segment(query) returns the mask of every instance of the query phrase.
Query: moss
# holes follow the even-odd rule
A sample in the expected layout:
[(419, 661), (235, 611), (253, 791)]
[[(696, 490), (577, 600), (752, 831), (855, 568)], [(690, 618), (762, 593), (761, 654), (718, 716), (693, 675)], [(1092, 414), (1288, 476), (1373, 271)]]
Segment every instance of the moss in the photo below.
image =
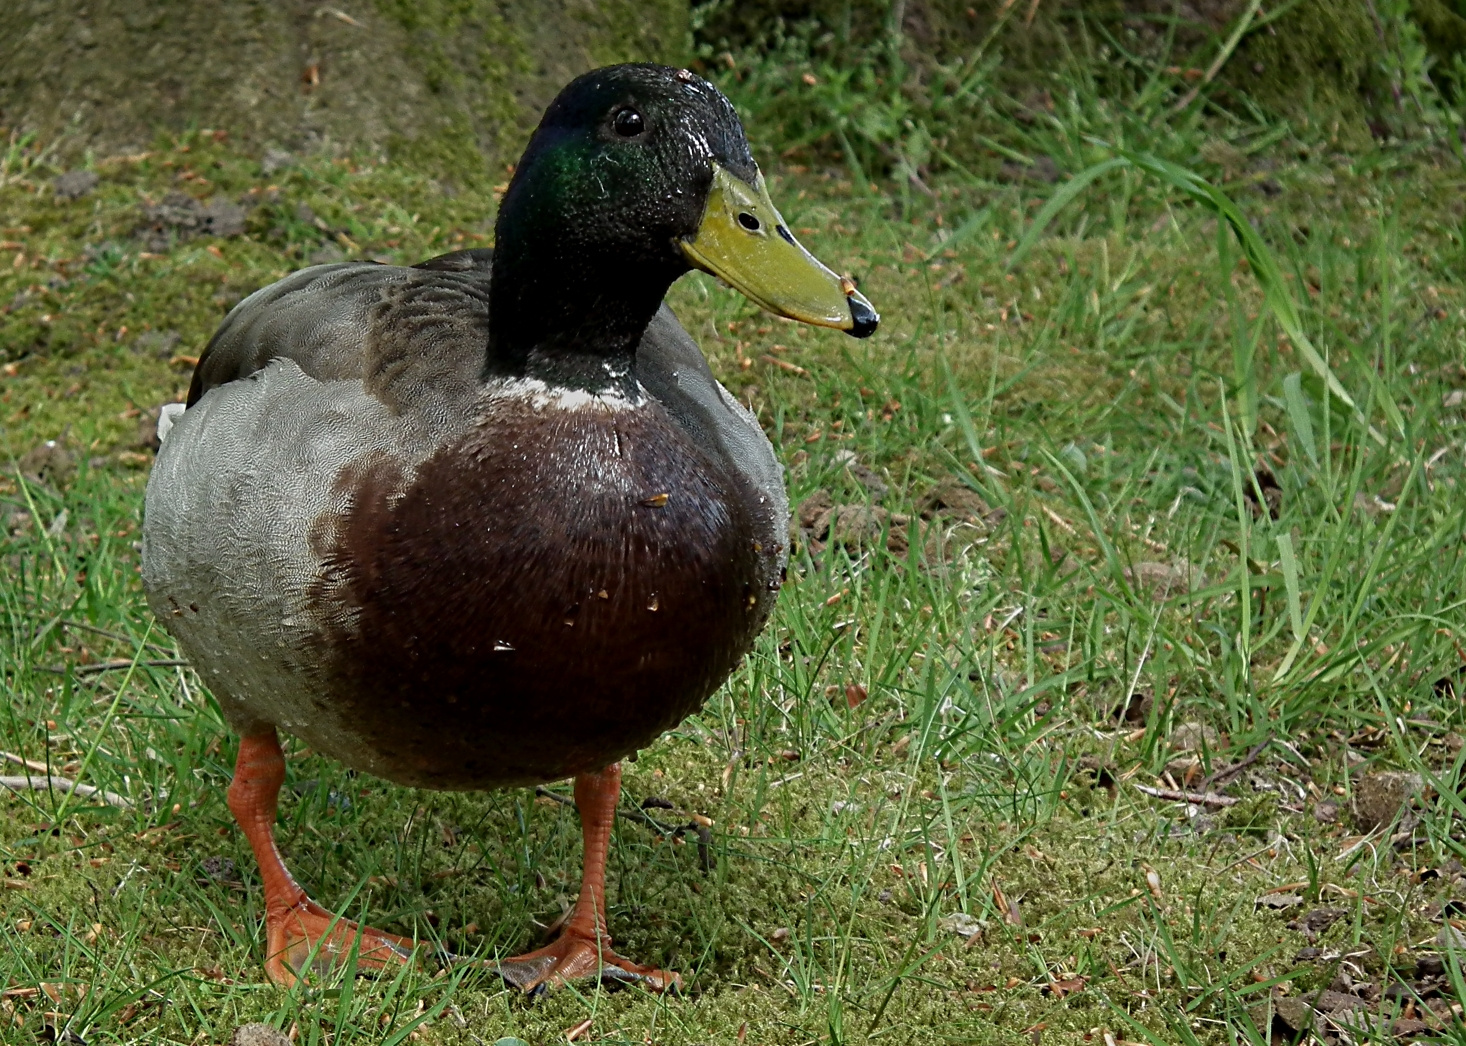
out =
[(1278, 822), (1277, 797), (1272, 793), (1258, 793), (1227, 809), (1220, 820), (1222, 826), (1235, 832), (1266, 836)]
[(1350, 0), (1305, 0), (1272, 26), (1247, 37), (1227, 72), (1229, 83), (1247, 90), (1264, 103), (1297, 119), (1338, 125), (1339, 133), (1355, 145), (1367, 140), (1366, 118), (1374, 107), (1389, 98), (1376, 78), (1380, 45), (1378, 31), (1366, 7)]
[(429, 92), (449, 104), (442, 133), (426, 136), (401, 133), (392, 141), (393, 156), (431, 167), (470, 172), (475, 166), (474, 143), (479, 152), (504, 159), (518, 154), (543, 109), (566, 82), (590, 67), (637, 60), (680, 62), (687, 51), (687, 8), (681, 0), (662, 0), (648, 5), (627, 2), (593, 5), (565, 2), (555, 5), (503, 5), (481, 0), (375, 0), (379, 13), (402, 28), (410, 61), (421, 71)]
[(414, 163), (434, 172), (470, 178), (483, 169), (482, 153), (498, 161), (510, 158), (558, 87), (580, 71), (615, 60), (681, 60), (688, 48), (686, 0), (620, 1), (590, 5), (568, 0), (552, 5), (481, 0), (376, 0), (342, 9), (311, 4), (237, 0), (207, 5), (165, 0), (144, 7), (128, 0), (29, 0), (0, 6), (0, 128), (34, 132), (70, 153), (137, 151), (162, 130), (176, 134), (193, 127), (222, 128), (257, 151), (271, 144), (299, 150), (370, 150)]
[(1420, 28), (1422, 37), (1438, 66), (1447, 67), (1458, 57), (1466, 57), (1466, 2), (1459, 0), (1412, 0), (1411, 7), (1412, 17)]

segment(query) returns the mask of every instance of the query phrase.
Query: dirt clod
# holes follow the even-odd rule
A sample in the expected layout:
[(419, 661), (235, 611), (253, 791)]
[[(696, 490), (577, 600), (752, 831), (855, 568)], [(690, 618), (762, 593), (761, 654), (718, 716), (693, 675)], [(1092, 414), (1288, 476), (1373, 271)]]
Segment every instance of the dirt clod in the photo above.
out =
[(75, 200), (87, 195), (93, 191), (99, 183), (99, 177), (95, 172), (84, 170), (71, 170), (54, 179), (53, 186), (57, 198), (65, 200)]
[(290, 152), (274, 148), (267, 148), (261, 161), (261, 172), (267, 177), (274, 175), (275, 173), (296, 163), (296, 157)]
[(1138, 589), (1148, 589), (1153, 602), (1162, 602), (1174, 596), (1190, 592), (1205, 585), (1205, 577), (1200, 569), (1186, 563), (1173, 564), (1160, 562), (1142, 561), (1124, 570), (1124, 576)]
[(876, 506), (860, 504), (835, 505), (826, 490), (817, 490), (803, 501), (794, 516), (799, 528), (793, 536), (796, 543), (807, 545), (811, 552), (817, 554), (830, 545), (839, 545), (851, 552), (869, 550), (884, 545), (891, 553), (902, 554), (907, 550), (909, 517)]
[(238, 882), (239, 878), (234, 861), (231, 858), (219, 855), (211, 855), (203, 859), (200, 863), (200, 871), (210, 879), (223, 882)]
[(1323, 933), (1339, 919), (1349, 914), (1343, 908), (1315, 908), (1301, 918), (1287, 924), (1287, 928), (1303, 934), (1310, 942)]
[(200, 236), (232, 237), (242, 235), (245, 228), (246, 211), (243, 207), (221, 196), (202, 202), (184, 193), (175, 192), (167, 194), (160, 203), (143, 207), (143, 221), (136, 230), (148, 251), (165, 252), (177, 241)]
[(29, 480), (45, 483), (58, 488), (64, 487), (74, 472), (75, 466), (73, 455), (57, 440), (48, 440), (38, 444), (20, 458), (19, 465), (20, 473)]
[(1218, 731), (1209, 725), (1195, 721), (1187, 721), (1178, 725), (1171, 735), (1170, 742), (1171, 749), (1178, 752), (1193, 751), (1204, 751), (1215, 752), (1224, 747), (1224, 739)]
[(1409, 807), (1411, 800), (1420, 794), (1424, 782), (1419, 774), (1395, 771), (1383, 771), (1367, 774), (1358, 781), (1350, 811), (1356, 829), (1367, 834), (1388, 826)]
[(1006, 516), (1005, 510), (991, 507), (978, 493), (963, 485), (952, 480), (933, 487), (918, 501), (917, 509), (923, 519), (952, 518), (976, 525), (995, 526)]
[(289, 1041), (286, 1036), (276, 1029), (263, 1023), (253, 1022), (236, 1028), (230, 1040), (230, 1046), (289, 1046)]
[(828, 490), (818, 489), (801, 502), (795, 514), (799, 528), (803, 530), (813, 530), (823, 521), (827, 521), (827, 514), (835, 506)]

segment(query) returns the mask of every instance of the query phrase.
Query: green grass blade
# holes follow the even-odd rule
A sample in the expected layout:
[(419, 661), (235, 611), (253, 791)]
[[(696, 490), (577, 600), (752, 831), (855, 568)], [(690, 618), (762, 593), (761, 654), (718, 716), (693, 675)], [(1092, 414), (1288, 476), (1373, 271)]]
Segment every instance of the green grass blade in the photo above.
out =
[(1291, 536), (1287, 533), (1279, 533), (1276, 538), (1286, 590), (1289, 618), (1295, 639), (1301, 643), (1304, 636), (1297, 562)]
[(1301, 374), (1296, 371), (1284, 377), (1282, 384), (1287, 412), (1295, 440), (1300, 443), (1313, 466), (1317, 468), (1319, 464), (1319, 457), (1311, 419), (1308, 408), (1301, 386)]
[(1041, 209), (1009, 257), (1006, 268), (1011, 269), (1018, 265), (1040, 239), (1055, 216), (1077, 197), (1094, 181), (1110, 171), (1127, 165), (1131, 162), (1126, 157), (1114, 157), (1098, 163), (1076, 174), (1066, 181)]

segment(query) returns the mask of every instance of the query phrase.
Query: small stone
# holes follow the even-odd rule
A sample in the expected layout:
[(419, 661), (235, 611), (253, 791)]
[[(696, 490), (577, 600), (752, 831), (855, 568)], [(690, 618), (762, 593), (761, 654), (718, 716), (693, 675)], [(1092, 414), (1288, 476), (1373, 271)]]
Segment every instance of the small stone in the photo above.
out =
[(980, 920), (965, 912), (957, 912), (941, 918), (938, 922), (938, 928), (967, 938), (985, 929), (985, 924)]
[(1256, 906), (1266, 908), (1278, 910), (1303, 905), (1303, 899), (1301, 895), (1290, 893), (1265, 894), (1258, 897), (1255, 902)]
[(75, 200), (87, 195), (95, 189), (100, 180), (95, 172), (84, 170), (71, 170), (54, 179), (53, 186), (57, 198), (67, 200)]
[(1466, 951), (1466, 932), (1459, 929), (1448, 923), (1436, 935), (1436, 943), (1443, 948), (1459, 952)]
[(1445, 965), (1443, 956), (1433, 953), (1425, 953), (1418, 956), (1416, 962), (1416, 977), (1421, 979), (1442, 976), (1445, 972)]
[(1336, 1013), (1359, 1009), (1364, 1005), (1364, 1000), (1352, 994), (1325, 989), (1310, 997), (1310, 1001), (1317, 1010), (1324, 1013)]

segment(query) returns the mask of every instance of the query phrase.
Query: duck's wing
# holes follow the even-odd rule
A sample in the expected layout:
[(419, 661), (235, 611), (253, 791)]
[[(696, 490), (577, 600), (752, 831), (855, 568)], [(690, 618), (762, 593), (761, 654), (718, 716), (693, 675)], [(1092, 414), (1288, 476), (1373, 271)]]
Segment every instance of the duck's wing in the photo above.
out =
[(279, 359), (292, 360), (305, 374), (320, 381), (355, 380), (393, 411), (452, 416), (468, 409), (476, 394), (483, 368), (488, 334), (488, 293), (491, 251), (474, 249), (437, 257), (412, 268), (354, 261), (302, 269), (250, 295), (230, 312), (201, 356), (186, 400), (190, 407), (212, 388), (247, 377)]
[(782, 468), (771, 444), (753, 414), (741, 404), (716, 380), (701, 350), (682, 327), (669, 307), (663, 305), (651, 322), (637, 350), (637, 375), (643, 387), (662, 404), (673, 418), (702, 450), (744, 475), (757, 490), (767, 510), (769, 524), (781, 547), (786, 544), (789, 513)]
[(487, 262), (470, 258), (438, 259), (419, 268), (353, 263), (307, 268), (257, 292), (230, 312), (196, 369), (189, 408), (175, 418), (148, 479), (141, 569), (150, 604), (208, 679), (230, 723), (246, 734), (271, 723), (288, 728), (301, 714), (300, 687), (316, 666), (307, 652), (314, 638), (349, 621), (353, 609), (333, 593), (340, 574), (330, 552), (340, 544), (336, 528), (361, 491), (401, 490), (420, 463), (471, 423), (487, 342)]
[[(474, 249), (442, 255), (410, 268), (357, 262), (317, 266), (298, 271), (252, 294), (229, 314), (199, 360), (187, 400), (190, 406), (212, 388), (253, 375), (276, 359), (289, 359), (316, 381), (354, 380), (395, 413), (415, 413), (437, 423), (464, 416), (471, 408), (481, 382), (488, 336), (488, 303), (492, 250)], [(781, 465), (756, 419), (718, 383), (698, 347), (665, 304), (652, 319), (637, 351), (637, 377), (701, 449), (748, 478), (766, 502), (781, 532), (789, 516)]]

